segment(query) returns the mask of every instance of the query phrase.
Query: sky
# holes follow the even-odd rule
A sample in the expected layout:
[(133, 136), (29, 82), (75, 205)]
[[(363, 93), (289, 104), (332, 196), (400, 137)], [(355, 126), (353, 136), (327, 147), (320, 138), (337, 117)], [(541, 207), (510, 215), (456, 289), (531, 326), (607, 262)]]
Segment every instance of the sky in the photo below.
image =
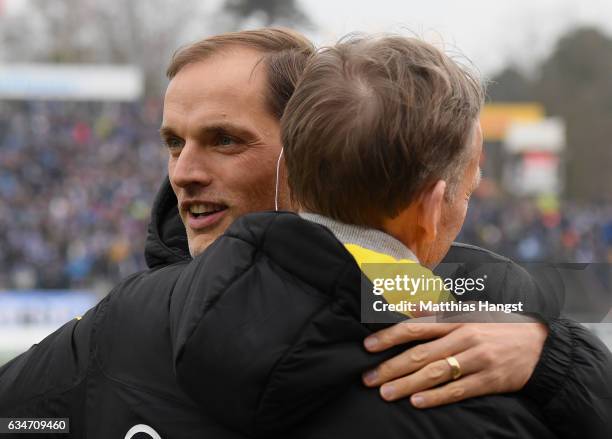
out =
[(443, 41), (445, 46), (458, 49), (475, 63), (483, 73), (493, 74), (507, 64), (515, 64), (527, 70), (533, 69), (536, 63), (551, 52), (559, 36), (571, 29), (583, 25), (595, 25), (605, 31), (608, 35), (612, 35), (612, 0), (465, 0), (461, 1), (441, 0), (351, 0), (298, 0), (319, 30), (306, 32), (319, 44), (328, 44), (344, 34), (355, 31), (374, 32), (412, 32), (432, 42)]
[[(534, 70), (537, 63), (551, 53), (559, 36), (571, 29), (583, 25), (596, 25), (612, 37), (612, 0), (419, 0), (297, 0), (315, 26), (311, 29), (301, 29), (318, 44), (330, 44), (345, 34), (356, 31), (369, 32), (398, 32), (418, 35), (431, 42), (440, 43), (453, 50), (458, 50), (472, 60), (483, 73), (492, 75), (508, 64), (516, 65), (527, 71)], [(208, 26), (198, 27), (198, 38), (221, 31), (214, 23), (220, 18), (215, 15), (224, 0), (202, 0), (200, 5), (211, 14), (211, 22)], [(7, 14), (27, 9), (29, 1), (48, 1), (44, 0), (0, 0), (0, 5)]]

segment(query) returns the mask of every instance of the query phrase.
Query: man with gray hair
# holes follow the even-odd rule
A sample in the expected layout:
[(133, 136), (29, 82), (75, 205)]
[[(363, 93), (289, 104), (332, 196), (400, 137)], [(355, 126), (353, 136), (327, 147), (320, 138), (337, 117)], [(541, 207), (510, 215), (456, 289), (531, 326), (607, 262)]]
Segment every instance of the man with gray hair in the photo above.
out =
[[(190, 395), (220, 422), (246, 435), (264, 436), (287, 431), (294, 437), (454, 437), (460, 432), (461, 437), (554, 437), (555, 425), (545, 423), (542, 411), (519, 394), (484, 397), (420, 412), (406, 404), (385, 405), (372, 390), (362, 387), (357, 377), (374, 359), (356, 343), (370, 331), (361, 321), (362, 263), (411, 263), (432, 268), (443, 258), (463, 223), (470, 193), (478, 182), (482, 137), (478, 118), (484, 97), (479, 82), (433, 46), (415, 39), (399, 37), (365, 38), (346, 40), (311, 57), (286, 108), (281, 123), (288, 183), (300, 213), (268, 212), (245, 215), (232, 224), (224, 234), (181, 273), (170, 308), (176, 377)], [(433, 365), (433, 379), (445, 378), (450, 363), (452, 374), (477, 370), (478, 357), (467, 355), (462, 358), (452, 356)]]

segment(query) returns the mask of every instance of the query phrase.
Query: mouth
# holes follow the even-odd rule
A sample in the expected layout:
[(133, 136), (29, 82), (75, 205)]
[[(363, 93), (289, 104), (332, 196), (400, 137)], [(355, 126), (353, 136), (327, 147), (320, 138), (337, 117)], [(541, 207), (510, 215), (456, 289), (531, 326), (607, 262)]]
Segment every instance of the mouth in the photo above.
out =
[(221, 204), (205, 202), (193, 202), (183, 207), (186, 214), (186, 225), (192, 229), (198, 231), (208, 228), (219, 222), (228, 210), (228, 206)]

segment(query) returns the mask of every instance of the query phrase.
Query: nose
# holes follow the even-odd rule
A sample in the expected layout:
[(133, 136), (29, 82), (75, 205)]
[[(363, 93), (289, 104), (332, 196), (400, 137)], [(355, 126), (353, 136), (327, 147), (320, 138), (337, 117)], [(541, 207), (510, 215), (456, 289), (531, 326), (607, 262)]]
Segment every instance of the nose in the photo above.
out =
[(172, 183), (176, 186), (187, 190), (191, 187), (206, 186), (211, 183), (211, 177), (205, 166), (206, 161), (205, 152), (196, 142), (187, 141), (183, 147), (178, 157), (174, 158), (170, 157), (169, 168), (169, 176)]

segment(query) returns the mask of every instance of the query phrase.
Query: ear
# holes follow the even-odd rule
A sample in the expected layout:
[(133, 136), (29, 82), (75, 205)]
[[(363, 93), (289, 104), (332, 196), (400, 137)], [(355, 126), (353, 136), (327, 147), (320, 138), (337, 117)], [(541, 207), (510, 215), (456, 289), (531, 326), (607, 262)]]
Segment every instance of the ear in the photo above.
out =
[(424, 233), (424, 242), (433, 242), (437, 238), (444, 200), (444, 195), (446, 187), (446, 182), (442, 180), (439, 180), (421, 195), (418, 219), (418, 224), (422, 229)]

